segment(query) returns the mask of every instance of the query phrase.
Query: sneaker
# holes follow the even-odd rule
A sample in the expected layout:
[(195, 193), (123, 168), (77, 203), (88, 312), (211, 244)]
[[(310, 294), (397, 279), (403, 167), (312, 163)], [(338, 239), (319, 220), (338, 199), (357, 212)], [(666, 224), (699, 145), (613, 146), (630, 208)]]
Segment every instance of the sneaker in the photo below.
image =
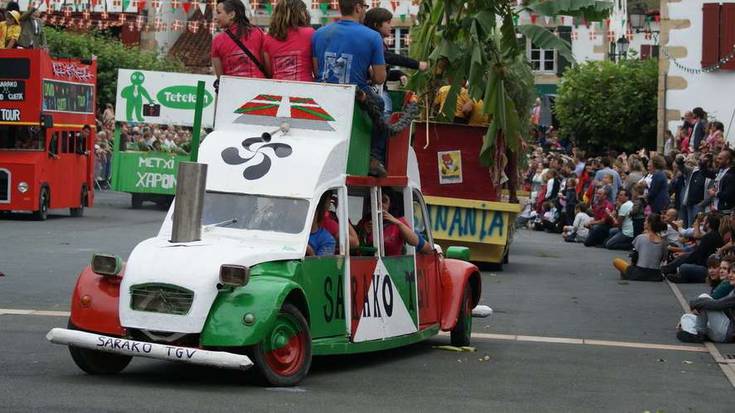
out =
[(699, 334), (693, 334), (688, 332), (684, 330), (678, 330), (676, 335), (679, 340), (683, 342), (690, 343), (704, 343), (704, 337)]
[(374, 158), (371, 158), (370, 163), (369, 172), (368, 174), (375, 177), (382, 178), (387, 176), (387, 172), (385, 168), (381, 162)]

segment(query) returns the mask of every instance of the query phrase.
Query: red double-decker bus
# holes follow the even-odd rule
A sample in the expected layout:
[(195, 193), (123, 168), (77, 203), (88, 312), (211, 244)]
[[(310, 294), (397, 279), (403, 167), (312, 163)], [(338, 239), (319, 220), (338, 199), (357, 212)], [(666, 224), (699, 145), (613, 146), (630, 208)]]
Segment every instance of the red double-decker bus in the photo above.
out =
[(39, 49), (0, 49), (0, 212), (32, 212), (37, 220), (46, 220), (49, 209), (70, 208), (71, 216), (82, 216), (85, 208), (93, 205), (96, 74), (96, 60), (80, 60), (51, 57), (46, 51)]

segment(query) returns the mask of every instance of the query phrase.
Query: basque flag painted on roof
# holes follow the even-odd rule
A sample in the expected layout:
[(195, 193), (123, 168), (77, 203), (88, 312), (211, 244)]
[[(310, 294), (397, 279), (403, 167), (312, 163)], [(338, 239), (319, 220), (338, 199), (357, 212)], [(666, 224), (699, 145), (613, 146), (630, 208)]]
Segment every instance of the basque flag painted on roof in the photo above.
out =
[(329, 122), (336, 120), (327, 112), (312, 98), (296, 97), (261, 94), (234, 110), (241, 115), (234, 121), (237, 123), (279, 127), (284, 122), (288, 122), (292, 128), (332, 131), (334, 130)]

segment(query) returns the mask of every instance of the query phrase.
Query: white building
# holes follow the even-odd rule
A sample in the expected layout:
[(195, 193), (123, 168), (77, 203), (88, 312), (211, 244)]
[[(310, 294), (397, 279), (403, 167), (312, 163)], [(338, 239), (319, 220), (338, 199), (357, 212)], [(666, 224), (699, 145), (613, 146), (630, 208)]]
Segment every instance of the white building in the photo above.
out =
[(735, 62), (733, 58), (735, 43), (735, 1), (731, 0), (707, 1), (699, 0), (661, 0), (661, 44), (663, 48), (659, 65), (659, 87), (658, 144), (660, 148), (663, 144), (663, 132), (668, 129), (675, 133), (685, 111), (701, 106), (709, 115), (710, 119), (716, 119), (724, 124), (726, 137), (729, 142), (734, 142), (733, 119), (735, 115)]

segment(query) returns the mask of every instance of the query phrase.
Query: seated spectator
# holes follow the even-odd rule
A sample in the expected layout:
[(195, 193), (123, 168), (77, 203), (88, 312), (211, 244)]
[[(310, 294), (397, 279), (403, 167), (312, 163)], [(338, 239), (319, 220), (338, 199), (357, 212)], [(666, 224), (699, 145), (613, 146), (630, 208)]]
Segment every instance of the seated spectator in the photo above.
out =
[(612, 222), (615, 227), (610, 230), (611, 237), (605, 243), (605, 248), (613, 250), (627, 250), (631, 248), (634, 237), (634, 228), (631, 213), (633, 207), (633, 203), (629, 198), (628, 191), (622, 188), (618, 191), (617, 200), (617, 216), (612, 218)]
[[(678, 327), (677, 337), (680, 341), (687, 342), (700, 343), (708, 339), (714, 342), (732, 342), (735, 337), (735, 329), (732, 321), (735, 317), (735, 290), (731, 290), (726, 296), (716, 299), (704, 293), (689, 303), (692, 312), (682, 316)], [(727, 281), (731, 286), (735, 285), (735, 259), (729, 257), (724, 259), (729, 261), (730, 266)]]
[[(722, 236), (719, 231), (720, 219), (717, 214), (709, 214), (704, 217), (704, 229), (705, 233), (691, 252), (682, 254), (671, 262), (661, 267), (662, 272), (671, 282), (680, 283), (699, 283), (704, 282), (707, 275), (706, 264), (706, 259), (724, 244)], [(701, 218), (696, 218), (694, 226), (697, 233)]]
[(683, 222), (677, 220), (678, 216), (677, 210), (673, 208), (669, 208), (666, 212), (663, 217), (663, 221), (667, 224), (667, 230), (661, 235), (667, 240), (667, 245), (680, 246), (682, 245), (680, 241), (681, 236), (679, 230), (683, 226)]
[[(467, 90), (463, 85), (457, 94), (455, 110), (453, 113), (453, 123), (468, 124), (473, 106), (473, 102)], [(434, 106), (438, 109), (439, 113), (443, 111), (444, 105), (450, 90), (450, 86), (446, 85), (439, 88), (437, 95), (434, 101)]]
[(563, 239), (568, 242), (578, 242), (582, 243), (586, 240), (590, 230), (585, 225), (594, 219), (588, 214), (588, 207), (583, 203), (578, 203), (575, 208), (576, 214), (572, 225), (563, 227)]
[(594, 203), (592, 208), (593, 214), (593, 220), (587, 223), (586, 227), (590, 228), (590, 232), (584, 244), (587, 247), (602, 245), (607, 238), (613, 221), (612, 214), (615, 209), (613, 204), (608, 199), (611, 188), (609, 186), (599, 188), (596, 193)]
[(549, 201), (545, 201), (543, 204), (543, 213), (537, 217), (533, 225), (534, 230), (538, 231), (555, 232), (559, 217), (559, 212), (553, 202)]
[(620, 258), (613, 259), (613, 265), (620, 273), (621, 279), (635, 281), (663, 281), (660, 268), (662, 260), (666, 257), (666, 241), (659, 235), (666, 227), (659, 215), (654, 213), (648, 216), (645, 222), (644, 229), (644, 233), (636, 237), (633, 242), (634, 253), (631, 256), (632, 260), (631, 264)]
[(722, 298), (729, 294), (733, 290), (733, 286), (728, 281), (728, 275), (731, 269), (733, 262), (732, 255), (722, 261), (718, 255), (713, 255), (708, 258), (707, 264), (708, 272), (706, 282), (710, 288), (710, 296), (714, 299)]
[(21, 33), (20, 18), (20, 11), (12, 10), (7, 12), (6, 11), (5, 21), (0, 23), (0, 49), (6, 48), (9, 49), (16, 48)]
[(331, 192), (327, 191), (322, 195), (316, 208), (315, 214), (310, 233), (306, 253), (307, 256), (315, 256), (334, 255), (336, 246), (336, 242), (334, 238), (323, 225), (324, 215), (331, 197)]

